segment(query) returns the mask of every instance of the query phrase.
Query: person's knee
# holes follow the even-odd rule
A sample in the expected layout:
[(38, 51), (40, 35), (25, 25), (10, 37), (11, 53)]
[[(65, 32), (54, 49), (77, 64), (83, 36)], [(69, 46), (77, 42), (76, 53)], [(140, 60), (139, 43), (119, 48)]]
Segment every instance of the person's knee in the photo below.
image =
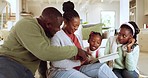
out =
[(133, 71), (129, 71), (125, 69), (123, 72), (123, 74), (124, 78), (138, 78), (139, 76), (137, 72)]
[(8, 78), (6, 76), (0, 73), (0, 78)]
[(117, 77), (113, 72), (111, 68), (108, 68), (110, 67), (106, 64), (104, 64), (100, 67), (98, 77), (101, 78), (117, 78)]
[(119, 78), (123, 78), (122, 75), (121, 71), (122, 73), (122, 70), (120, 69), (113, 69), (114, 74)]

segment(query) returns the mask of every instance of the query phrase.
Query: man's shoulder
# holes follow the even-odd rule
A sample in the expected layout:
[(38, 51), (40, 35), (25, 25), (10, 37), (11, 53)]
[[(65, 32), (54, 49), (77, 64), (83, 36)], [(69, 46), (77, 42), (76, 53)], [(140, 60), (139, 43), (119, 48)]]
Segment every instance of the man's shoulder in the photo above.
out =
[(30, 17), (25, 17), (21, 19), (16, 23), (22, 23), (23, 22), (24, 23), (25, 21), (25, 24), (32, 23), (37, 21), (36, 18)]
[(32, 17), (28, 18), (30, 17), (27, 18), (23, 18), (18, 21), (15, 25), (16, 28), (24, 28), (29, 27), (30, 28), (32, 26), (36, 25), (37, 27), (37, 22), (35, 18), (30, 18)]

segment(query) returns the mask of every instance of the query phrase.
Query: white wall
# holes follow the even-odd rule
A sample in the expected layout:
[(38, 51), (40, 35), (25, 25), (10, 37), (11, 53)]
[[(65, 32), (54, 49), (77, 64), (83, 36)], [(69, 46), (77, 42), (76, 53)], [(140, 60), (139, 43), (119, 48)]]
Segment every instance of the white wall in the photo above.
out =
[(145, 16), (144, 13), (144, 0), (136, 0), (136, 21), (139, 27), (142, 28), (143, 28), (143, 24), (148, 24), (148, 16)]
[(140, 0), (136, 0), (136, 20), (137, 24), (141, 29), (143, 26), (142, 27), (144, 20), (143, 17), (144, 19), (144, 5), (142, 4), (144, 4), (143, 0), (138, 1)]
[[(120, 25), (124, 23), (129, 21), (129, 0), (120, 0)], [(120, 27), (119, 26), (119, 28), (120, 28)]]
[[(119, 18), (119, 13), (120, 15), (119, 11), (120, 7), (120, 3), (118, 0), (117, 2), (107, 3), (100, 3), (90, 4), (85, 7), (87, 8), (82, 8), (83, 5), (81, 5), (75, 4), (75, 9), (79, 14), (82, 20), (82, 22), (86, 22), (86, 21), (90, 23), (90, 24), (95, 23), (100, 23), (100, 14), (102, 10), (111, 10), (115, 11), (116, 14), (115, 19), (116, 17), (115, 24), (117, 26), (119, 26), (119, 21), (120, 23)], [(29, 1), (28, 4), (28, 12), (32, 12), (33, 13), (35, 17), (39, 16), (44, 8), (48, 6), (52, 6), (58, 8), (56, 9), (60, 10), (61, 13), (63, 13), (62, 8), (62, 4), (58, 3), (60, 4), (50, 4), (37, 2), (33, 2)]]
[(114, 3), (109, 4), (111, 3), (98, 3), (94, 5), (90, 5), (90, 7), (88, 9), (88, 16), (87, 16), (88, 18), (88, 22), (93, 23), (99, 23), (100, 21), (101, 15), (101, 11), (105, 10), (106, 11), (112, 11), (110, 10), (115, 11), (116, 15), (115, 13), (115, 25), (118, 26), (119, 26), (119, 17), (120, 13), (119, 15), (120, 3), (118, 2), (112, 2)]

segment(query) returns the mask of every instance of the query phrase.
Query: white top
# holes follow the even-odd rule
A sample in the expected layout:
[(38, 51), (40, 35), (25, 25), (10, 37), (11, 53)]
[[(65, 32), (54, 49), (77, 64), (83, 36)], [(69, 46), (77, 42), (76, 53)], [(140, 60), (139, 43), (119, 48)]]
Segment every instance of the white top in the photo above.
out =
[[(74, 46), (75, 44), (73, 42), (67, 35), (63, 30), (61, 30), (57, 32), (51, 40), (51, 45), (58, 46)], [(69, 59), (66, 59), (58, 61), (55, 61), (51, 62), (51, 65), (56, 68), (67, 69), (65, 70), (72, 69), (74, 67), (82, 65), (80, 64), (82, 63), (78, 60), (70, 60), (73, 58)], [(77, 34), (76, 36), (78, 39), (80, 43), (81, 47), (83, 47), (82, 44), (82, 40)]]
[(99, 48), (94, 51), (91, 51), (89, 47), (86, 47), (85, 50), (86, 51), (88, 52), (89, 51), (92, 55), (89, 56), (89, 60), (92, 60), (92, 63), (96, 61), (97, 61), (98, 58), (104, 56), (104, 50), (101, 50), (105, 48), (97, 47)]

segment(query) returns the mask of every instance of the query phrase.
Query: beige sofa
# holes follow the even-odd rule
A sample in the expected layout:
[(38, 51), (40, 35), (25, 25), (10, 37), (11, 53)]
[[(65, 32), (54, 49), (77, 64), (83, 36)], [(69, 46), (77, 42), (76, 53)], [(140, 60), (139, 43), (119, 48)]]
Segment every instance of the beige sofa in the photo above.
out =
[(7, 39), (8, 34), (9, 36), (9, 31), (5, 29), (1, 29), (0, 32), (0, 40), (4, 40)]

